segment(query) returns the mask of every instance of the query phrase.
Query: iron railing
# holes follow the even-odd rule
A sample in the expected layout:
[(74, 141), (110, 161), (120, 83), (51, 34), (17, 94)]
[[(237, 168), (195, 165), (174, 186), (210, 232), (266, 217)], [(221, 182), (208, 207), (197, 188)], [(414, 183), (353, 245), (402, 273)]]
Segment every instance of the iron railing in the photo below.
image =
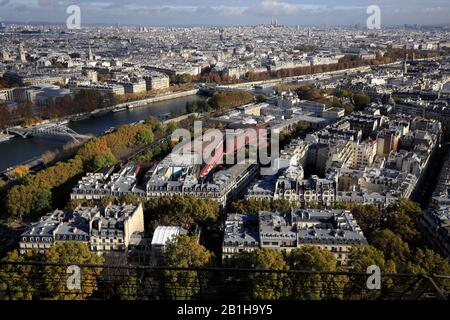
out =
[(4, 262), (0, 263), (0, 299), (7, 300), (54, 299), (108, 299), (141, 300), (181, 299), (212, 300), (220, 299), (253, 300), (283, 299), (288, 300), (353, 300), (448, 299), (450, 286), (450, 276), (431, 275), (395, 274), (381, 273), (380, 289), (369, 289), (367, 283), (369, 275), (364, 273), (348, 272), (324, 272), (291, 270), (287, 271), (246, 269), (214, 268), (197, 268), (130, 266), (86, 265), (72, 266), (70, 264), (58, 263), (28, 262)]

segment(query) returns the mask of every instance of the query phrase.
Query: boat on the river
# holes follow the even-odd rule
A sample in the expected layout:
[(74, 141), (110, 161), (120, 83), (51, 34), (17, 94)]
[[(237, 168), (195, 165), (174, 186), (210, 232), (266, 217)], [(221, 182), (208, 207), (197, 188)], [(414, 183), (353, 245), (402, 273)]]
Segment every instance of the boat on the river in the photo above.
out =
[(10, 140), (14, 137), (13, 135), (5, 134), (1, 134), (0, 132), (0, 143), (9, 141)]
[(111, 112), (114, 113), (122, 112), (127, 110), (127, 108), (125, 107), (121, 108), (117, 108), (112, 110)]
[(170, 119), (171, 117), (171, 113), (167, 113), (163, 114), (158, 117), (160, 121), (164, 121)]

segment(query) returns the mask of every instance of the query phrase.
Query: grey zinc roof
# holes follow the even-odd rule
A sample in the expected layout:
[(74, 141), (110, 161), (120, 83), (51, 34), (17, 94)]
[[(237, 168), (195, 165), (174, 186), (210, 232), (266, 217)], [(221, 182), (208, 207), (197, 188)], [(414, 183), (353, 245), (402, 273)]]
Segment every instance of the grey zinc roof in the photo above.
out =
[[(223, 240), (224, 244), (231, 243), (233, 244), (244, 245), (246, 242), (248, 246), (253, 242), (255, 246), (259, 244), (259, 233), (256, 227), (257, 217), (256, 215), (233, 214), (228, 215), (225, 223), (224, 238)], [(255, 223), (255, 227), (250, 227), (248, 223), (253, 223), (251, 222)]]

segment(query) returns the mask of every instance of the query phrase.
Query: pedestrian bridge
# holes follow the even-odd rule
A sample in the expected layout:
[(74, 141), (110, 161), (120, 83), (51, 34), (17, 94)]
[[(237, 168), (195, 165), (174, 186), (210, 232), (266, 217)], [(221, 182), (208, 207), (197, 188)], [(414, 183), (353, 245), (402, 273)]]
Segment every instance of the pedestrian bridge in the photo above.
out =
[(70, 138), (75, 141), (79, 142), (79, 140), (83, 140), (89, 137), (88, 136), (79, 134), (70, 128), (65, 125), (55, 123), (51, 124), (39, 125), (27, 128), (10, 128), (6, 131), (10, 134), (14, 134), (23, 138), (35, 136), (61, 136)]

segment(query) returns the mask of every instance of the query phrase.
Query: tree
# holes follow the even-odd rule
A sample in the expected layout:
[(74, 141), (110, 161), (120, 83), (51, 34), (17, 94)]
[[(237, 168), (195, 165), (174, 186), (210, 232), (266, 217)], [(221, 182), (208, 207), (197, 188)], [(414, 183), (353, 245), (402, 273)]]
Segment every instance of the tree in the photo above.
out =
[(18, 166), (12, 170), (11, 169), (10, 174), (14, 176), (16, 178), (22, 178), (26, 176), (29, 172), (29, 166), (25, 165), (22, 165)]
[(5, 103), (1, 103), (0, 106), (0, 128), (4, 128), (8, 126), (11, 123), (12, 117), (7, 104)]
[(103, 197), (102, 198), (100, 201), (101, 207), (104, 208), (110, 204), (114, 204), (116, 198), (113, 196), (111, 195), (107, 195)]
[(95, 155), (93, 162), (94, 168), (97, 169), (101, 169), (112, 165), (116, 163), (118, 161), (117, 160), (112, 153), (104, 153), (106, 154), (101, 154)]
[[(298, 274), (294, 273), (290, 277), (292, 289), (291, 290), (292, 297), (296, 299), (330, 299), (341, 298), (345, 285), (348, 280), (346, 276), (342, 276), (323, 274)], [(333, 272), (337, 270), (337, 266), (335, 256), (330, 252), (324, 249), (321, 249), (315, 246), (305, 246), (294, 250), (289, 254), (287, 259), (291, 270), (326, 272)]]
[(117, 294), (121, 300), (137, 300), (138, 296), (138, 291), (137, 293), (138, 285), (138, 280), (135, 275), (131, 275), (127, 277), (127, 279), (120, 284), (117, 289)]
[(45, 189), (39, 189), (34, 192), (33, 193), (31, 207), (31, 213), (35, 214), (36, 215), (40, 215), (45, 213), (49, 210), (51, 209), (52, 199), (52, 194), (49, 190)]
[(175, 80), (176, 83), (179, 84), (191, 83), (192, 81), (192, 76), (190, 74), (184, 73), (185, 74), (180, 74), (176, 75)]
[(236, 91), (231, 91), (227, 92), (215, 92), (212, 97), (208, 100), (208, 104), (212, 109), (217, 110), (225, 111), (239, 106), (253, 102), (254, 99), (252, 94), (248, 92)]
[(374, 247), (383, 252), (386, 259), (389, 260), (395, 261), (397, 268), (401, 268), (401, 267), (408, 259), (410, 254), (410, 250), (408, 244), (402, 240), (400, 236), (397, 235), (388, 229), (385, 229), (381, 231), (376, 231), (371, 234), (369, 241)]
[(420, 206), (408, 199), (400, 199), (398, 202), (388, 208), (382, 217), (383, 222), (382, 227), (390, 230), (397, 235), (403, 240), (411, 244), (420, 244), (419, 220), (422, 213)]
[(130, 204), (134, 204), (136, 205), (143, 201), (136, 195), (130, 193), (126, 193), (120, 198), (120, 202), (123, 203)]
[(445, 288), (450, 286), (450, 279), (448, 279), (450, 275), (450, 266), (449, 261), (433, 251), (434, 250), (418, 248), (411, 254), (410, 259), (405, 265), (404, 269), (406, 273), (426, 275), (435, 275), (446, 276), (447, 278), (443, 278), (435, 277), (433, 279), (438, 287)]
[(370, 103), (371, 101), (370, 97), (363, 93), (364, 92), (360, 92), (353, 95), (353, 101), (355, 106), (358, 110), (362, 110), (367, 107)]
[[(289, 294), (288, 287), (286, 283), (288, 279), (286, 275), (281, 273), (261, 272), (262, 273), (256, 272), (256, 273), (246, 275), (250, 278), (246, 281), (250, 281), (252, 284), (250, 298), (257, 299), (278, 299)], [(235, 262), (239, 268), (246, 268), (270, 270), (287, 270), (287, 265), (283, 256), (279, 251), (271, 249), (264, 248), (262, 249), (256, 249), (250, 252), (243, 252), (239, 254)]]
[(270, 201), (265, 199), (261, 200), (251, 199), (242, 199), (244, 200), (239, 200), (232, 203), (231, 206), (231, 211), (242, 214), (256, 214), (260, 211), (264, 211), (271, 210), (271, 205)]
[(33, 197), (33, 190), (23, 185), (18, 185), (11, 188), (7, 195), (6, 202), (6, 208), (9, 214), (21, 220), (24, 215), (28, 215), (31, 210), (31, 205)]
[(405, 267), (405, 272), (414, 274), (435, 275), (441, 275), (450, 276), (450, 265), (448, 261), (440, 255), (436, 253), (431, 249), (427, 249), (417, 248), (413, 253), (410, 260)]
[(46, 166), (55, 160), (57, 155), (56, 152), (50, 151), (46, 151), (42, 156), (42, 161), (43, 161)]
[(350, 113), (354, 112), (355, 108), (355, 106), (354, 105), (350, 103), (346, 103), (345, 105), (344, 103), (344, 107), (343, 105), (346, 114), (350, 114)]
[(370, 245), (357, 245), (351, 247), (350, 252), (349, 261), (351, 266), (355, 272), (361, 272), (365, 273), (368, 267), (372, 265), (378, 265), (383, 272), (395, 272), (395, 265), (390, 261), (385, 259), (383, 252)]
[(174, 122), (172, 121), (168, 123), (165, 128), (165, 132), (166, 134), (170, 134), (176, 130), (177, 128), (177, 124)]
[(59, 242), (45, 252), (44, 257), (44, 261), (48, 263), (55, 262), (70, 265), (80, 266), (81, 265), (94, 265), (97, 267), (83, 267), (82, 271), (81, 284), (80, 289), (73, 289), (67, 288), (67, 282), (72, 273), (68, 273), (66, 266), (62, 266), (48, 265), (44, 267), (44, 272), (43, 279), (48, 297), (57, 300), (77, 300), (89, 298), (97, 288), (96, 276), (101, 273), (104, 258), (90, 251), (88, 247), (85, 243), (72, 241), (68, 242)]
[(136, 139), (138, 143), (145, 145), (149, 145), (153, 142), (154, 138), (153, 132), (152, 132), (150, 128), (146, 127), (143, 127), (137, 134)]
[(312, 86), (301, 86), (299, 89), (299, 95), (301, 99), (310, 100), (315, 100), (321, 98), (321, 94), (319, 90), (316, 88)]
[(145, 124), (149, 126), (150, 130), (151, 130), (156, 133), (161, 131), (162, 130), (162, 126), (160, 121), (156, 118), (152, 116), (150, 116), (145, 119)]
[(259, 103), (263, 103), (267, 102), (267, 100), (266, 96), (259, 94), (261, 95), (257, 95), (256, 98), (256, 102)]
[[(383, 252), (369, 245), (357, 245), (351, 247), (350, 251), (349, 260), (350, 265), (353, 271), (360, 273), (366, 273), (369, 266), (376, 266), (380, 268), (381, 272), (386, 273), (395, 273), (396, 271), (395, 263), (393, 261), (385, 259)], [(347, 286), (347, 290), (352, 296), (360, 292), (365, 292), (367, 288), (367, 278), (358, 276), (350, 276)], [(389, 288), (393, 286), (392, 278), (381, 277), (382, 285), (383, 288)], [(372, 294), (377, 295), (369, 292), (367, 295), (359, 298), (369, 298)]]
[[(53, 188), (58, 187), (65, 183), (70, 179), (80, 174), (83, 170), (83, 163), (80, 157), (77, 156), (66, 162), (59, 162), (53, 166), (52, 166), (40, 171), (34, 175), (28, 175), (23, 179), (22, 183), (11, 188), (7, 193), (5, 206), (9, 215), (22, 219), (22, 216), (30, 213), (33, 205), (35, 210), (44, 210), (47, 206), (47, 199), (50, 203), (50, 192)], [(38, 194), (33, 198), (33, 194)]]
[(188, 101), (187, 103), (186, 101), (186, 110), (188, 113), (192, 113), (197, 111), (198, 110), (198, 106), (196, 102), (197, 101), (192, 102)]
[[(30, 265), (23, 265), (1, 264), (0, 267), (0, 291), (7, 293), (10, 299), (17, 300), (32, 300), (34, 291), (35, 291), (33, 277), (33, 267)], [(20, 255), (16, 249), (8, 253), (1, 261), (8, 262), (25, 262), (30, 257), (27, 255)]]
[(100, 138), (96, 138), (84, 144), (80, 149), (78, 153), (86, 167), (87, 170), (95, 171), (108, 165), (117, 162), (113, 154), (106, 141), (106, 140)]
[(352, 214), (358, 223), (366, 237), (370, 235), (373, 232), (379, 229), (381, 222), (381, 212), (379, 208), (373, 205), (355, 205), (351, 210)]
[(152, 221), (154, 225), (164, 225), (181, 226), (187, 229), (191, 229), (191, 226), (195, 224), (205, 225), (205, 226), (217, 220), (219, 215), (219, 207), (217, 203), (210, 199), (200, 199), (193, 197), (186, 197), (177, 196), (173, 197), (162, 197), (150, 202), (146, 202), (146, 215), (150, 221)]
[[(213, 258), (213, 254), (198, 243), (197, 238), (182, 235), (176, 237), (166, 245), (165, 251), (163, 257), (163, 264), (168, 267), (180, 267), (201, 268), (212, 264)], [(167, 297), (171, 299), (189, 299), (195, 296), (199, 291), (199, 286), (202, 285), (199, 281), (199, 276), (196, 271), (192, 271), (164, 270), (164, 286)]]
[(340, 90), (336, 93), (337, 98), (338, 97), (350, 97), (351, 95), (351, 94), (348, 90), (342, 89)]

